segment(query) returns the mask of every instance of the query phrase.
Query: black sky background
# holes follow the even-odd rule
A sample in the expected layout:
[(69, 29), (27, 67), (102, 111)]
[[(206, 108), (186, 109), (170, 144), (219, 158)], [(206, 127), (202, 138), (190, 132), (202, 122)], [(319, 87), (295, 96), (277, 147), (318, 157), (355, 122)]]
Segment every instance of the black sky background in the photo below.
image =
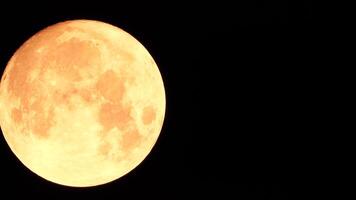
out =
[(145, 46), (158, 64), (164, 80), (167, 98), (166, 117), (161, 135), (153, 150), (143, 163), (127, 175), (112, 183), (90, 188), (71, 188), (49, 183), (31, 172), (20, 163), (8, 147), (4, 139), (0, 139), (0, 194), (43, 199), (133, 199), (145, 197), (151, 199), (179, 199), (212, 197), (216, 199), (289, 199), (295, 196), (305, 187), (299, 176), (306, 167), (304, 163), (298, 162), (304, 147), (300, 144), (307, 134), (305, 128), (311, 121), (313, 113), (306, 113), (307, 102), (313, 101), (314, 90), (311, 78), (316, 70), (313, 65), (313, 38), (315, 33), (311, 1), (299, 1), (295, 3), (284, 1), (255, 1), (240, 3), (210, 2), (205, 1), (195, 3), (180, 1), (147, 2), (101, 1), (96, 2), (82, 1), (36, 3), (32, 2), (0, 2), (0, 65), (3, 72), (7, 62), (18, 47), (31, 36), (47, 26), (61, 21), (73, 19), (90, 19), (103, 21), (119, 27), (131, 34)]

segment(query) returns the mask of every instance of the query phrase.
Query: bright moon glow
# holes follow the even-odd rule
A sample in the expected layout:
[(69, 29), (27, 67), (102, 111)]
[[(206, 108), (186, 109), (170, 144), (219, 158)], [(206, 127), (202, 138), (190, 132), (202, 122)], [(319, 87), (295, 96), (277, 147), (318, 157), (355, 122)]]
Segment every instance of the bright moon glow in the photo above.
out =
[(157, 140), (163, 124), (165, 109), (165, 93), (162, 78), (157, 66), (147, 50), (135, 39), (131, 35), (116, 27), (102, 22), (89, 20), (73, 20), (56, 24), (44, 29), (29, 39), (17, 50), (8, 63), (1, 80), (0, 89), (0, 124), (5, 138), (12, 151), (31, 171), (48, 180), (63, 185), (80, 187), (100, 185), (114, 180), (126, 174), (142, 162), (149, 153)]

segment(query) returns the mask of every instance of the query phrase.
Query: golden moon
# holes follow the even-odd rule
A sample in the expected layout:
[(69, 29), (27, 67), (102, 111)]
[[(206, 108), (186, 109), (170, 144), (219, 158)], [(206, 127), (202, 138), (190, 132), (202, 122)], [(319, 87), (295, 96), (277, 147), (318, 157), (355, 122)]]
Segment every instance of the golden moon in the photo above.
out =
[(25, 166), (38, 175), (49, 181), (68, 186), (81, 187), (94, 186), (110, 182), (123, 176), (139, 165), (150, 152), (157, 140), (162, 128), (165, 112), (165, 90), (160, 72), (154, 60), (144, 46), (128, 33), (112, 25), (102, 22), (90, 20), (72, 20), (55, 24), (44, 29), (27, 40), (13, 55), (7, 65), (2, 77), (0, 87), (0, 124), (5, 139), (13, 152)]

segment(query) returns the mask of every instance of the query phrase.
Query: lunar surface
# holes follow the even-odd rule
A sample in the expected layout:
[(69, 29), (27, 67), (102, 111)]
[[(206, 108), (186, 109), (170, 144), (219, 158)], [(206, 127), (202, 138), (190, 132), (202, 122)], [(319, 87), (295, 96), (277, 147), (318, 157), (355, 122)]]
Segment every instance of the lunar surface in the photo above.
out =
[(134, 38), (123, 30), (103, 22), (88, 20), (72, 20), (50, 26), (39, 32), (29, 39), (17, 50), (8, 63), (1, 79), (0, 90), (0, 125), (5, 138), (10, 148), (23, 164), (36, 174), (48, 180), (62, 185), (78, 187), (94, 186), (110, 182), (123, 176), (140, 164), (149, 153), (157, 140), (162, 128), (165, 111), (165, 92), (161, 75), (155, 62), (147, 50)]

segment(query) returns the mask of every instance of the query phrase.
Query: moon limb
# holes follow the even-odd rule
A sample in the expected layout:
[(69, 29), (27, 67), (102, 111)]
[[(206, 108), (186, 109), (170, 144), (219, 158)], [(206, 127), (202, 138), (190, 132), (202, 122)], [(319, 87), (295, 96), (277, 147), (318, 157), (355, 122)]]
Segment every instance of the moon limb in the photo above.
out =
[[(0, 109), (6, 111), (0, 114), (0, 121), (6, 141), (15, 154), (27, 167), (40, 176), (50, 181), (63, 185), (83, 187), (102, 184), (115, 180), (135, 168), (147, 155), (156, 141), (161, 130), (164, 116), (165, 104), (164, 87), (158, 68), (146, 49), (130, 35), (122, 30), (101, 22), (86, 20), (75, 20), (56, 24), (40, 32), (27, 41), (13, 56), (8, 65), (0, 86)], [(86, 60), (92, 55), (98, 55), (97, 59)], [(78, 36), (78, 30), (86, 33)], [(143, 108), (152, 108), (145, 112)], [(71, 31), (76, 31), (71, 37)], [(146, 91), (144, 96), (141, 91)], [(135, 48), (126, 48), (130, 46)], [(99, 80), (104, 77), (103, 81)]]

